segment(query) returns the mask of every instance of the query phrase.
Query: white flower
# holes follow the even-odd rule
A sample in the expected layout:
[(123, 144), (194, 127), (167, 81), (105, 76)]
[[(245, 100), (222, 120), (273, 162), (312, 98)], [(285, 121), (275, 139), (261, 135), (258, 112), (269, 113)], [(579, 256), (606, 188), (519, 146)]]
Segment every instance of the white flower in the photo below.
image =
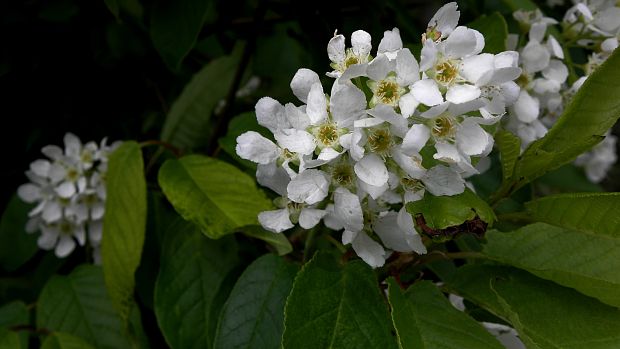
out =
[(586, 174), (589, 180), (595, 183), (601, 182), (606, 176), (608, 171), (617, 160), (616, 147), (617, 141), (617, 137), (608, 132), (603, 141), (598, 144), (590, 151), (581, 155), (575, 160), (575, 164), (578, 166), (584, 167)]
[(329, 58), (332, 62), (331, 67), (335, 70), (326, 74), (334, 78), (338, 78), (350, 68), (353, 70), (348, 78), (355, 77), (354, 74), (358, 76), (364, 73), (365, 67), (369, 60), (370, 52), (372, 47), (370, 34), (362, 30), (357, 30), (351, 36), (351, 48), (345, 49), (345, 39), (343, 35), (335, 35), (329, 42), (327, 48)]
[(422, 43), (428, 39), (435, 41), (439, 41), (449, 36), (458, 24), (460, 16), (460, 11), (457, 10), (458, 6), (456, 2), (452, 2), (446, 4), (439, 9), (431, 19), (428, 24), (426, 32), (422, 35)]

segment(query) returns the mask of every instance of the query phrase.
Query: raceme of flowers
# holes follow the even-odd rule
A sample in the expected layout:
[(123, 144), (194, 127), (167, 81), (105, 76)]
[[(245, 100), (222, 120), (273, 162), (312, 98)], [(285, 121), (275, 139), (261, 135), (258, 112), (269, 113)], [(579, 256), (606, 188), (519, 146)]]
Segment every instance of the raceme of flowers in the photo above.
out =
[[(521, 138), (523, 149), (532, 142), (543, 137), (549, 128), (554, 124), (574, 95), (590, 74), (608, 58), (613, 50), (617, 48), (620, 35), (620, 7), (616, 1), (597, 0), (577, 2), (566, 13), (557, 34), (563, 38), (565, 47), (561, 46), (558, 41), (550, 32), (550, 27), (559, 23), (555, 19), (544, 17), (540, 10), (515, 12), (514, 17), (527, 33), (527, 42), (514, 33), (509, 36), (509, 47), (520, 52), (519, 65), (524, 71), (517, 81), (521, 88), (518, 99), (509, 110), (509, 117), (505, 118), (505, 127)], [(611, 167), (617, 160), (616, 149), (617, 138), (608, 133), (605, 139), (591, 151), (579, 157), (574, 164), (584, 167), (585, 173), (591, 182), (601, 182)], [(588, 60), (582, 70), (585, 76), (577, 76), (577, 70), (571, 67), (573, 61), (564, 56), (571, 47), (583, 48), (589, 53)], [(569, 75), (572, 70), (573, 81), (569, 83)], [(519, 41), (526, 44), (519, 45)]]
[(426, 191), (435, 196), (456, 195), (465, 191), (467, 177), (479, 173), (475, 165), (491, 152), (494, 138), (489, 132), (520, 96), (520, 89), (515, 80), (522, 75), (517, 51), (508, 51), (497, 54), (481, 53), (485, 43), (482, 33), (458, 24), (460, 14), (454, 2), (442, 7), (429, 22), (427, 30), (422, 36), (423, 49), (418, 60), (403, 44), (398, 29), (386, 31), (373, 57), (370, 35), (360, 29), (351, 35), (349, 48), (343, 35), (335, 35), (326, 46), (332, 69), (327, 75), (335, 80), (327, 95), (317, 73), (307, 69), (299, 69), (290, 84), (293, 93), (304, 105), (298, 106), (291, 103), (284, 105), (269, 97), (260, 98), (255, 108), (258, 123), (273, 132), (273, 141), (251, 130), (238, 137), (236, 150), (239, 156), (257, 163), (257, 181), (281, 196), (274, 202), (279, 209), (260, 213), (258, 219), (264, 228), (278, 234), (299, 224), (304, 229), (314, 228), (321, 220), (329, 229), (342, 230), (342, 244), (349, 244), (364, 261), (374, 267), (382, 266), (392, 251), (426, 253), (426, 249), (404, 204), (421, 199)]
[(26, 231), (32, 233), (39, 231), (38, 246), (45, 250), (54, 250), (59, 259), (68, 256), (77, 246), (89, 246), (92, 250), (94, 262), (100, 264), (100, 249), (106, 194), (105, 178), (107, 169), (108, 155), (120, 145), (120, 142), (108, 146), (104, 138), (100, 144), (90, 142), (83, 144), (77, 136), (67, 133), (64, 137), (64, 149), (54, 145), (45, 146), (41, 151), (48, 159), (40, 159), (32, 162), (26, 175), (31, 181), (18, 187), (18, 196), (25, 202), (35, 204), (34, 208), (30, 211)]

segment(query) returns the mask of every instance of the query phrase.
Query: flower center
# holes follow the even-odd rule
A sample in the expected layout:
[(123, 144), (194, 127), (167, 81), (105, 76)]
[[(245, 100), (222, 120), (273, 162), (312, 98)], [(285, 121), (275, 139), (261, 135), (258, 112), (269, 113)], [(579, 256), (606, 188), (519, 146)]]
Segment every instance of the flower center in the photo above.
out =
[(400, 87), (395, 81), (387, 80), (383, 80), (378, 83), (376, 89), (375, 94), (378, 98), (380, 102), (387, 105), (396, 106), (400, 97)]
[(440, 83), (447, 86), (452, 84), (456, 79), (458, 75), (458, 65), (450, 61), (444, 61), (435, 66), (435, 80)]
[(58, 227), (60, 234), (67, 235), (71, 235), (73, 232), (73, 226), (69, 221), (65, 220), (61, 221), (63, 222), (60, 222)]
[(334, 166), (331, 173), (333, 182), (340, 186), (349, 187), (352, 185), (355, 178), (353, 168), (346, 162), (340, 162)]
[(67, 169), (66, 176), (67, 179), (72, 182), (76, 182), (79, 178), (79, 173), (76, 168), (75, 168), (72, 167)]
[(521, 88), (526, 89), (529, 84), (531, 80), (531, 78), (528, 74), (524, 73), (520, 75), (515, 81)]
[(385, 128), (380, 128), (378, 129), (372, 130), (368, 136), (368, 143), (369, 147), (372, 152), (377, 153), (381, 155), (387, 155), (389, 152), (393, 144), (393, 141), (389, 129)]
[(408, 177), (402, 177), (400, 181), (403, 188), (407, 191), (418, 191), (425, 188), (422, 182), (416, 179), (415, 179)]
[(456, 127), (457, 122), (455, 118), (451, 115), (443, 114), (433, 120), (432, 133), (435, 138), (447, 140), (454, 140), (456, 132)]
[(93, 153), (87, 150), (83, 150), (81, 154), (81, 161), (84, 163), (91, 163), (93, 160)]
[(327, 123), (320, 125), (316, 136), (320, 143), (325, 147), (331, 147), (338, 142), (339, 138), (339, 134), (338, 129), (336, 125), (331, 123)]
[(345, 68), (347, 68), (352, 65), (360, 63), (359, 62), (359, 58), (353, 55), (349, 55), (345, 60), (344, 64)]

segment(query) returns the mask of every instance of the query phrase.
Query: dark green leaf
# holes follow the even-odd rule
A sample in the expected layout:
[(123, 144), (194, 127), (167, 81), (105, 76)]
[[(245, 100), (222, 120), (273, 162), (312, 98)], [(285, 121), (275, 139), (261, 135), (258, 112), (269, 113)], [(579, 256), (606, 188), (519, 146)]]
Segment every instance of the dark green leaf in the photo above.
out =
[(500, 157), (502, 168), (502, 172), (503, 182), (507, 183), (512, 180), (514, 172), (515, 165), (520, 154), (521, 149), (520, 146), (521, 143), (519, 138), (507, 131), (501, 129), (495, 136), (495, 141), (500, 151)]
[[(14, 326), (25, 325), (30, 325), (29, 316), (29, 312), (27, 308), (26, 304), (20, 301), (14, 301), (3, 305), (0, 309), (0, 328), (6, 328)], [(28, 334), (23, 330), (22, 332), (18, 334), (19, 340), (22, 348), (27, 348), (28, 338)], [(1, 344), (0, 348), (2, 348)]]
[(386, 304), (379, 287), (377, 279), (371, 268), (361, 261), (350, 262), (340, 267), (331, 256), (319, 253), (303, 267), (296, 277), (292, 291), (288, 298), (285, 310), (285, 327), (282, 344), (284, 349), (324, 348), (396, 348), (396, 341), (392, 334), (392, 328)]
[(522, 155), (517, 163), (515, 177), (515, 187), (518, 188), (549, 171), (559, 167), (574, 160), (578, 155), (588, 150), (601, 141), (609, 128), (613, 126), (620, 116), (620, 104), (617, 97), (620, 93), (620, 51), (615, 51), (595, 72), (591, 74), (576, 94), (558, 121), (543, 138), (531, 144)]
[(485, 46), (483, 52), (496, 54), (501, 52), (506, 51), (506, 42), (508, 34), (508, 30), (506, 22), (502, 15), (497, 12), (495, 12), (488, 16), (483, 15), (474, 21), (468, 24), (468, 27), (475, 29), (482, 33), (485, 39)]
[(165, 240), (161, 260), (161, 267), (155, 286), (155, 311), (158, 323), (167, 342), (173, 348), (212, 348), (213, 341), (218, 318), (224, 298), (219, 304), (219, 293), (229, 289), (224, 286), (225, 280), (237, 263), (236, 245), (231, 237), (213, 241), (203, 236), (193, 224), (182, 221), (170, 227)]
[(5, 328), (0, 328), (0, 349), (16, 349), (25, 348), (21, 343), (18, 334)]
[(42, 291), (37, 306), (37, 327), (53, 331), (64, 332), (81, 338), (96, 348), (131, 348), (129, 340), (124, 336), (121, 321), (106, 291), (102, 269), (91, 265), (83, 265), (76, 268), (69, 276), (55, 276), (51, 278)]
[(247, 236), (262, 240), (266, 242), (273, 247), (274, 247), (278, 255), (282, 256), (292, 252), (293, 248), (291, 244), (285, 234), (279, 233), (280, 234), (267, 231), (259, 226), (249, 226), (242, 229), (243, 234), (247, 235)]
[(135, 283), (135, 272), (140, 262), (145, 235), (147, 207), (146, 199), (146, 186), (141, 149), (137, 143), (132, 141), (123, 143), (110, 157), (107, 175), (107, 195), (104, 221), (103, 225), (102, 260), (106, 286), (113, 304), (121, 316), (122, 321), (126, 322), (133, 302), (133, 294)]
[(205, 22), (210, 21), (217, 15), (216, 10), (216, 1), (198, 0), (178, 0), (174, 1), (157, 1), (155, 4), (151, 13), (150, 35), (154, 45), (162, 58), (170, 68), (177, 69), (180, 65), (185, 56), (189, 53), (196, 43), (199, 34)]
[(208, 237), (218, 238), (231, 233), (244, 226), (258, 224), (257, 216), (260, 212), (271, 209), (272, 205), (263, 192), (257, 189), (254, 179), (237, 168), (220, 160), (197, 155), (190, 155), (177, 160), (167, 160), (161, 168), (158, 177), (159, 183), (165, 195), (182, 217), (197, 224)]
[(565, 286), (572, 287), (585, 294), (597, 298), (605, 303), (620, 307), (620, 249), (620, 239), (606, 236), (586, 234), (573, 230), (568, 230), (543, 223), (536, 223), (510, 233), (504, 233), (492, 231), (487, 234), (487, 244), (484, 249), (484, 253), (496, 260), (527, 270), (540, 277), (554, 281)]
[(538, 9), (538, 7), (535, 3), (530, 0), (503, 0), (504, 3), (510, 8), (512, 12), (519, 10), (532, 11)]
[(283, 258), (269, 254), (256, 259), (243, 273), (235, 285), (222, 311), (214, 344), (214, 348), (266, 348), (279, 349), (283, 330), (284, 308), (287, 297), (292, 287), (297, 268), (295, 265), (285, 262)]
[(120, 19), (119, 14), (120, 16), (120, 9), (119, 5), (118, 0), (104, 0), (104, 2), (110, 11), (114, 16), (118, 21)]
[(502, 345), (478, 323), (464, 313), (454, 308), (439, 290), (429, 281), (415, 283), (405, 291), (401, 290), (399, 286), (394, 279), (390, 278), (388, 282), (388, 297), (392, 310), (392, 320), (395, 326), (401, 349), (428, 348), (481, 349), (488, 348), (503, 349)]
[(530, 216), (533, 220), (540, 221), (566, 228), (580, 231), (589, 234), (600, 235), (614, 239), (620, 239), (620, 193), (582, 193), (580, 194), (565, 194), (545, 197), (526, 203), (526, 208)]
[(537, 182), (549, 187), (557, 191), (566, 192), (602, 192), (603, 188), (598, 184), (590, 181), (585, 174), (582, 168), (578, 168), (572, 164), (567, 164), (557, 169), (547, 173), (538, 179)]
[(462, 194), (451, 196), (434, 196), (428, 193), (420, 200), (407, 204), (407, 211), (414, 216), (422, 214), (428, 226), (434, 229), (444, 229), (448, 227), (459, 225), (478, 216), (481, 220), (491, 225), (496, 219), (493, 211), (488, 204), (467, 188)]
[(26, 262), (35, 254), (38, 249), (37, 244), (37, 235), (26, 233), (25, 228), (28, 218), (28, 213), (31, 206), (23, 202), (15, 194), (9, 202), (0, 219), (0, 264), (6, 271), (14, 271)]
[(93, 348), (91, 345), (84, 341), (80, 338), (66, 333), (56, 332), (46, 338), (42, 345), (41, 349), (89, 349)]
[(183, 149), (192, 149), (209, 144), (209, 133), (211, 116), (219, 101), (225, 98), (232, 86), (235, 74), (241, 58), (242, 48), (239, 44), (232, 54), (213, 60), (198, 72), (185, 87), (180, 95), (173, 104), (166, 118), (161, 135), (161, 139)]
[(570, 289), (538, 278), (524, 271), (508, 267), (490, 266), (470, 266), (461, 268), (449, 285), (456, 292), (473, 302), (480, 305), (513, 325), (528, 348), (597, 349), (608, 349), (620, 347), (620, 311)]

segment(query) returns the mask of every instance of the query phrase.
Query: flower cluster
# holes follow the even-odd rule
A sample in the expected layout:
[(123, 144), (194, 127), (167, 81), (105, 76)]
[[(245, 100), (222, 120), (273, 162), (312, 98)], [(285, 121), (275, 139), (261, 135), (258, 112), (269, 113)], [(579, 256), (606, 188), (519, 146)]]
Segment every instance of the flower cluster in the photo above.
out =
[[(513, 107), (509, 109), (510, 116), (505, 124), (506, 128), (520, 137), (523, 149), (532, 142), (544, 136), (549, 128), (554, 124), (574, 95), (591, 73), (606, 60), (617, 46), (620, 33), (620, 8), (615, 1), (596, 0), (577, 2), (567, 11), (561, 24), (562, 31), (557, 33), (562, 37), (564, 45), (560, 45), (557, 39), (549, 33), (548, 26), (558, 24), (556, 20), (543, 16), (540, 10), (532, 11), (516, 11), (513, 16), (528, 33), (528, 43), (517, 48), (520, 39), (518, 35), (511, 34), (508, 41), (512, 49), (518, 49), (520, 53), (519, 65), (523, 72), (517, 81), (522, 89)], [(584, 167), (587, 177), (593, 182), (600, 182), (617, 159), (615, 147), (616, 137), (608, 133), (605, 140), (595, 147), (592, 151), (581, 156), (574, 164)], [(564, 54), (572, 47), (584, 48), (588, 53), (588, 61), (582, 68), (584, 75), (578, 78), (575, 67), (569, 68), (566, 64), (574, 65), (571, 60), (564, 64)], [(569, 73), (572, 69), (573, 82), (569, 84)]]
[(321, 221), (330, 229), (343, 230), (342, 243), (351, 245), (359, 256), (373, 267), (381, 267), (392, 251), (425, 253), (426, 249), (405, 204), (422, 198), (426, 192), (436, 196), (461, 194), (465, 189), (465, 178), (478, 173), (475, 164), (493, 149), (493, 137), (486, 129), (497, 123), (519, 96), (519, 86), (513, 81), (521, 75), (518, 52), (510, 51), (495, 54), (481, 53), (486, 42), (479, 31), (458, 25), (460, 14), (455, 3), (448, 3), (435, 14), (422, 37), (423, 46), (419, 60), (403, 45), (398, 29), (386, 31), (373, 58), (371, 36), (362, 30), (352, 33), (349, 48), (343, 35), (336, 35), (328, 42), (327, 51), (332, 70), (326, 75), (335, 79), (328, 96), (324, 90), (318, 74), (308, 69), (299, 69), (291, 81), (292, 92), (304, 105), (282, 104), (268, 96), (260, 99), (255, 107), (258, 123), (273, 132), (273, 141), (251, 130), (237, 137), (237, 155), (258, 164), (256, 176), (259, 183), (281, 195), (275, 202), (279, 209), (260, 213), (258, 219), (265, 229), (278, 233), (294, 227), (298, 223), (302, 228), (311, 229)]
[(92, 249), (95, 262), (98, 263), (100, 259), (99, 249), (102, 238), (102, 223), (104, 214), (106, 193), (105, 178), (108, 156), (119, 144), (106, 145), (106, 138), (99, 145), (94, 142), (84, 144), (73, 134), (67, 133), (64, 138), (64, 149), (54, 145), (45, 146), (41, 151), (49, 159), (40, 159), (33, 162), (26, 174), (31, 182), (18, 187), (18, 196), (26, 202), (36, 204), (29, 214), (30, 218), (26, 227), (27, 232), (32, 233), (39, 231), (38, 246), (45, 250), (55, 250), (55, 254), (60, 258), (66, 257), (73, 251), (77, 244), (81, 246), (88, 244)]

